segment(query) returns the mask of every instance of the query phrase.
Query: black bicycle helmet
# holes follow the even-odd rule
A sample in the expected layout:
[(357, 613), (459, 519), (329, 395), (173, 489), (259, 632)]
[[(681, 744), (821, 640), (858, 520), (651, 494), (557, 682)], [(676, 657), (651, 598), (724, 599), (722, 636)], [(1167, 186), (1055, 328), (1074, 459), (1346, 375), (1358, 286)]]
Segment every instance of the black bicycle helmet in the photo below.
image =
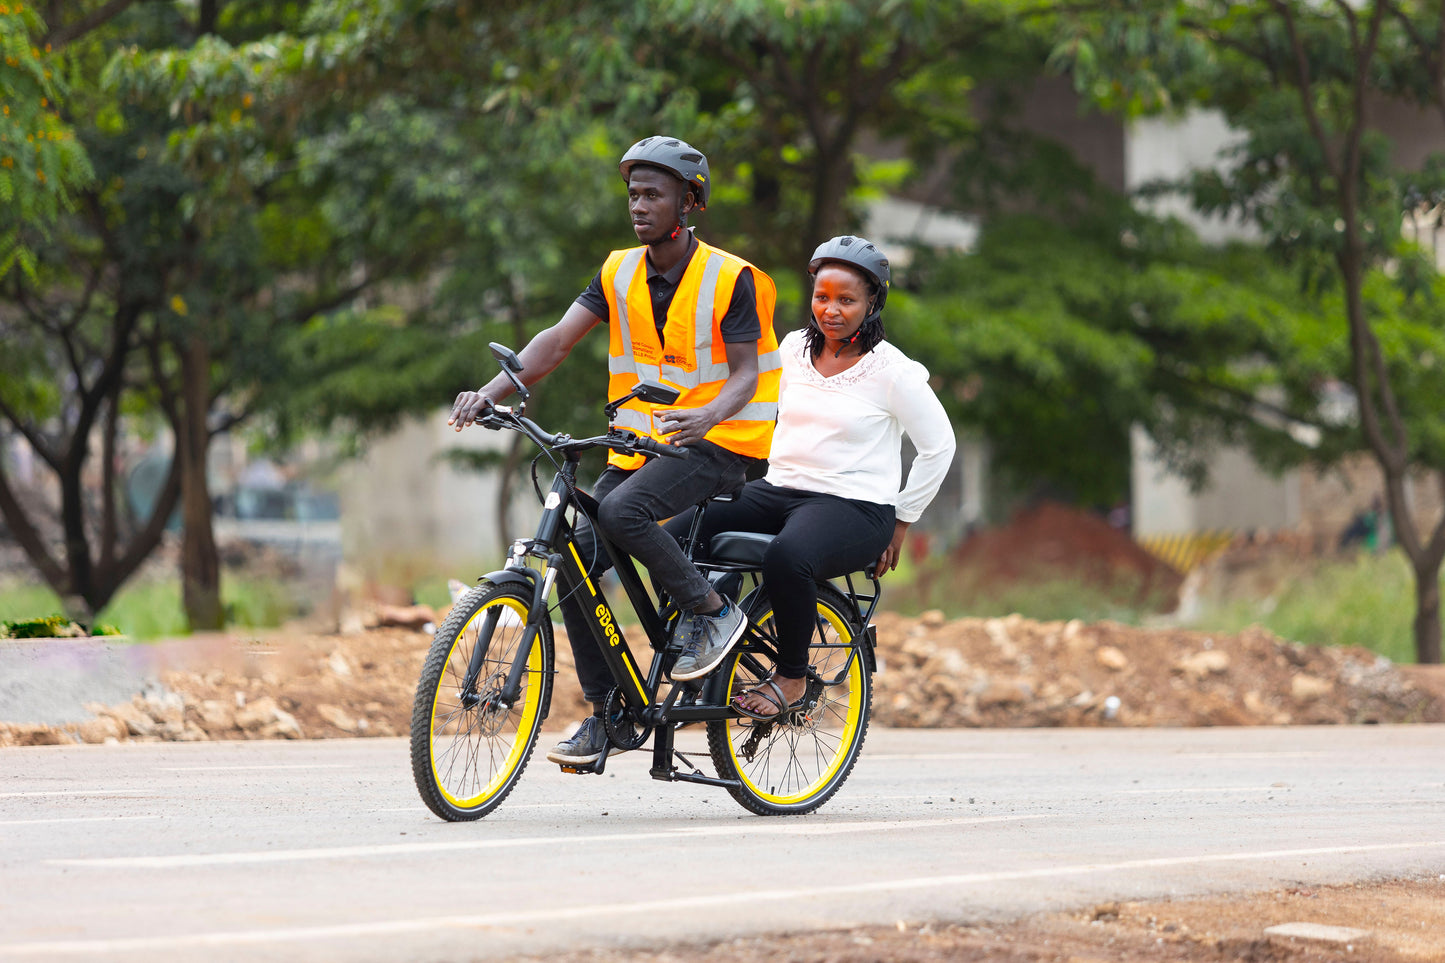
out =
[(632, 166), (639, 163), (660, 167), (673, 173), (693, 188), (697, 208), (705, 211), (710, 194), (710, 177), (708, 163), (704, 154), (682, 140), (662, 135), (656, 135), (639, 141), (626, 151), (619, 164), (619, 169), (625, 181), (629, 179)]

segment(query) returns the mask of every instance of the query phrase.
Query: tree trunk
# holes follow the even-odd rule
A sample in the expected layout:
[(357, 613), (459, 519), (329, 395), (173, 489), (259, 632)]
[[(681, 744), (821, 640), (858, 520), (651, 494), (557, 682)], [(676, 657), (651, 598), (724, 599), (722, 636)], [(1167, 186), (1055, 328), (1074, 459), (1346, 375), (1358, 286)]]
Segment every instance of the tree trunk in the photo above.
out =
[(1433, 565), (1414, 566), (1416, 585), (1416, 610), (1413, 626), (1417, 661), (1422, 664), (1441, 664), (1441, 628), (1439, 566), (1438, 562)]
[(845, 204), (848, 189), (853, 179), (852, 161), (844, 151), (839, 157), (826, 153), (826, 145), (818, 144), (819, 156), (814, 164), (812, 188), (807, 224), (807, 236), (801, 238), (800, 257), (799, 262), (805, 267), (816, 246), (834, 236), (847, 225)]
[(85, 501), (82, 477), (84, 461), (84, 445), (86, 439), (82, 436), (75, 441), (64, 463), (60, 477), (61, 499), (61, 516), (67, 576), (66, 588), (59, 592), (65, 616), (86, 625), (92, 624), (96, 613), (103, 604), (95, 595), (91, 550), (85, 531)]
[(221, 603), (219, 557), (214, 537), (212, 511), (207, 475), (207, 458), (210, 436), (207, 421), (210, 404), (210, 351), (203, 335), (197, 332), (182, 346), (181, 361), (183, 413), (181, 422), (177, 426), (177, 456), (181, 463), (183, 536), (181, 566), (184, 610), (191, 630), (218, 630), (224, 626), (224, 614)]

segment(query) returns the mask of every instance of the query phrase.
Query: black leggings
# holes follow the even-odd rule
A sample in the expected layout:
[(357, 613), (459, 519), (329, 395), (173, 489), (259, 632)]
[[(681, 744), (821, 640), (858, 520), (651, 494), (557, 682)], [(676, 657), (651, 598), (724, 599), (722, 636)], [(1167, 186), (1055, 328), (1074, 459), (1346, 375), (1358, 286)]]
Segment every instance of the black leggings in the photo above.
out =
[[(708, 504), (700, 533), (703, 547), (714, 534), (727, 531), (744, 531), (776, 535), (763, 557), (763, 584), (772, 603), (779, 647), (778, 675), (789, 678), (804, 677), (808, 664), (807, 654), (815, 626), (817, 598), (816, 582), (858, 571), (877, 560), (891, 540), (896, 520), (893, 506), (777, 486), (760, 479), (748, 483), (734, 502)], [(679, 538), (685, 537), (693, 514), (689, 511), (667, 523), (666, 529)]]

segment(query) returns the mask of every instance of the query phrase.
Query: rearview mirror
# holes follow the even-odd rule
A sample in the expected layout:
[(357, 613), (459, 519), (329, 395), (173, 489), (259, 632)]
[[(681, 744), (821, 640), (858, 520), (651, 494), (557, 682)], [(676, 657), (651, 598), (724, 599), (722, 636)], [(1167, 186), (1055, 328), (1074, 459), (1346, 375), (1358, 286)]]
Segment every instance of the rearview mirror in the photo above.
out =
[(518, 357), (512, 350), (501, 344), (492, 342), (489, 347), (493, 356), (506, 370), (515, 374), (520, 373), (524, 370), (523, 366)]
[(671, 405), (676, 401), (680, 394), (679, 390), (656, 381), (644, 380), (637, 385), (634, 389), (635, 396), (644, 402), (661, 405)]

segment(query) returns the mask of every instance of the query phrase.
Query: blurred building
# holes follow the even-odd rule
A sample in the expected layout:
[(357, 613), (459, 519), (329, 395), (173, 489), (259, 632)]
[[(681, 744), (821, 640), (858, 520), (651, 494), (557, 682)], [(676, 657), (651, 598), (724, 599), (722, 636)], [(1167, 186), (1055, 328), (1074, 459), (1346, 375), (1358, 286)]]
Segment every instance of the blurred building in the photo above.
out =
[(449, 408), (439, 408), (429, 416), (408, 419), (395, 430), (370, 442), (364, 455), (345, 470), (339, 484), (343, 523), (343, 553), (349, 565), (371, 577), (396, 578), (410, 571), (429, 572), (453, 567), (455, 577), (468, 582), (499, 565), (511, 540), (532, 535), (541, 510), (529, 480), (518, 481), (505, 521), (498, 517), (502, 480), (499, 471), (472, 468), (449, 459), (447, 452), (490, 453), (499, 458), (514, 435), (472, 427), (457, 433), (447, 422)]

